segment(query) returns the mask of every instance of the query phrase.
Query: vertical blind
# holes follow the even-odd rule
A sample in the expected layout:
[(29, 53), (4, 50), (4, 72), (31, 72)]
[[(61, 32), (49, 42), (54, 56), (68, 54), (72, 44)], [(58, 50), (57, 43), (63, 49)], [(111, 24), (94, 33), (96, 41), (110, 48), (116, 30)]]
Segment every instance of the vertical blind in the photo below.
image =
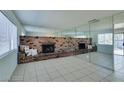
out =
[(4, 54), (9, 52), (15, 49), (17, 49), (17, 27), (9, 20), (8, 19), (5, 15), (4, 17), (4, 14), (0, 12), (0, 56), (4, 55)]

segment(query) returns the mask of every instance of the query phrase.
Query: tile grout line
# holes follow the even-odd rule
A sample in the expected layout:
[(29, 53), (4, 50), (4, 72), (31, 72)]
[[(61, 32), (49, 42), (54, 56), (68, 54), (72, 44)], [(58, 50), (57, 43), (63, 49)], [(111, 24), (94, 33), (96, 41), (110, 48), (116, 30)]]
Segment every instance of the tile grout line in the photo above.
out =
[(38, 77), (36, 69), (36, 63), (34, 67), (36, 76), (36, 80), (38, 83)]
[(43, 66), (47, 73), (50, 79), (50, 83), (52, 80), (52, 79), (49, 74), (47, 70), (47, 69), (43, 63)]

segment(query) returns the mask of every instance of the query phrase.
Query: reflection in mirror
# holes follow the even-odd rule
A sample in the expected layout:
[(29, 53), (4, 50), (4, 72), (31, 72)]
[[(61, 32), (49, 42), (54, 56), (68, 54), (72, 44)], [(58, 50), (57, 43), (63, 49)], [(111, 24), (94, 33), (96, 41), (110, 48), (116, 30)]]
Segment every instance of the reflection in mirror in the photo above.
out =
[[(77, 40), (81, 40), (82, 41), (75, 46), (79, 46), (78, 47), (74, 47), (75, 51), (75, 57), (79, 58), (80, 59), (85, 62), (90, 62), (97, 65), (101, 66), (108, 69), (114, 70), (113, 53), (113, 22), (113, 17), (109, 17), (99, 20), (92, 21), (88, 21), (90, 22), (81, 26), (70, 29), (68, 29), (63, 31), (57, 32), (56, 31), (55, 36), (60, 37), (75, 38), (75, 45), (77, 41)], [(68, 45), (69, 47), (69, 44)]]
[(114, 16), (114, 66), (115, 70), (120, 72), (124, 72), (124, 67), (123, 69), (124, 65), (124, 13), (121, 13)]
[[(89, 23), (85, 24), (81, 26), (76, 28), (76, 34), (75, 38), (81, 38), (82, 40), (89, 39), (90, 41), (88, 44), (88, 46), (83, 49), (81, 49), (79, 50), (83, 52), (82, 53), (78, 55), (75, 56), (79, 58), (83, 61), (81, 62), (89, 62), (89, 52), (88, 48), (90, 43), (91, 43), (91, 39), (89, 36), (89, 24), (87, 24)], [(84, 42), (84, 44), (85, 44), (85, 43)]]
[(96, 51), (90, 53), (90, 62), (91, 62), (97, 65), (113, 70), (114, 69), (113, 58), (113, 28), (112, 21), (112, 17), (108, 17), (103, 19), (96, 21), (98, 22), (91, 22), (90, 25), (90, 33), (92, 40), (92, 48), (96, 50)]

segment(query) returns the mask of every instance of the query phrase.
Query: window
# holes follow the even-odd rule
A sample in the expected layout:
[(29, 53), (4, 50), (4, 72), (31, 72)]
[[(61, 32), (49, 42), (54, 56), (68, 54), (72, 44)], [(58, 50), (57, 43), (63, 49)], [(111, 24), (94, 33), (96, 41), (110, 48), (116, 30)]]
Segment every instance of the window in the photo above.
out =
[(98, 44), (99, 44), (112, 45), (112, 33), (107, 33), (103, 34), (98, 34)]
[(99, 34), (98, 37), (98, 44), (104, 44), (105, 38), (104, 34)]
[(0, 12), (0, 57), (5, 54), (15, 49), (17, 49), (17, 29), (15, 25), (10, 21)]
[(112, 33), (109, 33), (105, 34), (105, 44), (110, 45), (112, 45)]

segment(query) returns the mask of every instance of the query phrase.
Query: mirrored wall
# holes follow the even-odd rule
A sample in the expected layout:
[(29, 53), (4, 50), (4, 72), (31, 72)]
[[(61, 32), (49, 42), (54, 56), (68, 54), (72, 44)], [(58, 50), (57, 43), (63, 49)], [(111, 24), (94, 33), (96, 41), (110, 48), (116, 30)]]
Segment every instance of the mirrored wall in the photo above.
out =
[(99, 20), (95, 20), (89, 23), (90, 27), (90, 35), (92, 39), (92, 48), (96, 48), (96, 51), (92, 52), (90, 52), (90, 62), (100, 66), (102, 66), (106, 68), (114, 70), (113, 69), (114, 64), (113, 61), (113, 20), (111, 15), (110, 17), (109, 17), (102, 19)]
[(121, 13), (117, 14), (113, 16), (114, 22), (114, 69), (120, 72), (124, 72), (124, 13)]
[[(91, 38), (88, 36), (90, 36), (89, 29), (89, 24), (87, 24), (89, 23), (85, 24), (81, 26), (76, 28), (76, 37), (74, 37), (78, 39), (79, 38), (86, 40), (84, 39), (90, 39), (91, 42)], [(82, 51), (82, 53), (78, 55), (76, 55), (76, 57), (81, 59), (83, 63), (84, 62), (90, 62), (89, 58), (90, 58), (89, 52), (91, 51), (88, 50), (88, 46), (85, 46), (85, 49), (83, 50)], [(83, 52), (84, 50), (85, 51), (86, 49), (86, 52)], [(91, 43), (87, 44), (90, 45), (90, 44)]]
[(91, 40), (91, 44), (90, 42), (87, 48), (88, 51), (86, 52), (82, 52), (81, 54), (75, 55), (75, 56), (83, 61), (92, 63), (111, 70), (116, 70), (124, 68), (124, 13), (120, 13), (115, 15), (114, 15), (104, 18), (96, 20), (92, 20), (83, 25), (71, 29), (63, 30), (65, 31), (56, 32), (53, 34), (57, 37), (70, 37), (79, 39), (79, 38), (83, 39), (87, 38)]

